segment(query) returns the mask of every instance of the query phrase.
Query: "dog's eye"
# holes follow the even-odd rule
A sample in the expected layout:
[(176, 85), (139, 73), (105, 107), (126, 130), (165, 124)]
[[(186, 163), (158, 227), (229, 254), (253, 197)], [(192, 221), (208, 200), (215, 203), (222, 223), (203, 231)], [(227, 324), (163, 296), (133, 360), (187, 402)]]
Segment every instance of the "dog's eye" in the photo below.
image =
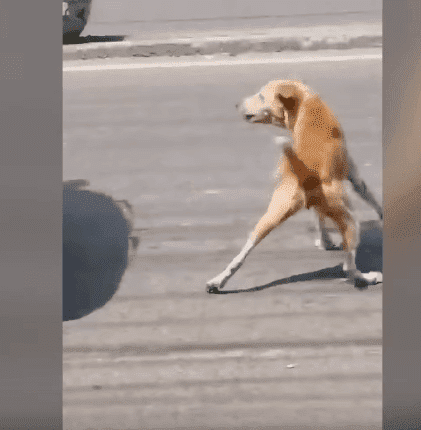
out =
[(259, 98), (262, 102), (266, 99), (264, 97), (260, 92), (259, 94)]

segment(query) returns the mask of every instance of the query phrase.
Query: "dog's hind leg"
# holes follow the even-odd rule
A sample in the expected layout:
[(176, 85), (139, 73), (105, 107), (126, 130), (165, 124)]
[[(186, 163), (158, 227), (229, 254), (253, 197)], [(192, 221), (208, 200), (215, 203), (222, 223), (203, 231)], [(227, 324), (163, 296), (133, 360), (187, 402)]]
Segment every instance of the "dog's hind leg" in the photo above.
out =
[(349, 165), (348, 179), (351, 183), (354, 189), (376, 212), (381, 220), (383, 219), (383, 209), (377, 201), (373, 194), (368, 188), (364, 180), (360, 176), (357, 168), (353, 160), (349, 157), (348, 159)]
[(259, 221), (250, 235), (249, 238), (239, 254), (234, 258), (224, 271), (214, 278), (207, 282), (207, 291), (211, 293), (224, 287), (226, 283), (242, 265), (249, 254), (269, 233), (298, 211), (304, 206), (304, 196), (298, 185), (298, 181), (292, 178), (282, 182), (274, 192), (271, 202), (266, 213)]
[[(317, 196), (317, 185), (321, 183), (319, 177), (314, 175), (314, 172), (310, 171), (304, 163), (299, 159), (292, 146), (290, 141), (283, 140), (282, 143), (284, 154), (291, 164), (292, 169), (299, 179), (304, 189), (307, 190), (307, 206), (312, 198), (311, 195), (315, 190)], [(318, 212), (316, 227), (317, 237), (315, 241), (315, 246), (322, 250), (333, 250), (340, 249), (331, 240), (325, 224), (325, 215), (320, 212)]]
[(322, 214), (318, 214), (316, 224), (316, 234), (315, 245), (318, 249), (323, 250), (336, 250), (341, 249), (342, 245), (338, 246), (334, 244), (330, 238), (325, 222), (325, 218)]
[(353, 282), (355, 287), (360, 288), (364, 288), (370, 285), (374, 285), (383, 281), (383, 277), (381, 272), (377, 272), (361, 273), (356, 266), (356, 251), (359, 240), (359, 224), (348, 214), (344, 213), (344, 216), (336, 217), (338, 226), (343, 236), (343, 247), (346, 252), (347, 250), (346, 259), (343, 266), (344, 273), (346, 272), (350, 281)]
[(359, 238), (360, 234), (358, 221), (352, 216), (349, 203), (348, 197), (342, 188), (340, 184), (336, 182), (329, 186), (325, 185), (323, 187), (324, 200), (318, 209), (321, 214), (332, 219), (335, 223), (342, 236), (343, 244), (343, 249), (346, 253), (346, 259), (343, 266), (343, 270), (347, 273), (348, 278), (353, 282), (356, 287), (361, 288), (382, 282), (382, 272), (361, 273), (356, 266), (356, 252), (359, 242)]

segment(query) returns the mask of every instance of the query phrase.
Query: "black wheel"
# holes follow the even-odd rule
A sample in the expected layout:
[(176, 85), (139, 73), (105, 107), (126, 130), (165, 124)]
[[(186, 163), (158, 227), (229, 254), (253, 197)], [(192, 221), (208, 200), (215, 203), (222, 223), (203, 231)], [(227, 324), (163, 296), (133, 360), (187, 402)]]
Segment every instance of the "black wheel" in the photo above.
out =
[(63, 44), (80, 43), (80, 35), (84, 29), (88, 21), (90, 14), (92, 0), (69, 0), (67, 1), (63, 1)]

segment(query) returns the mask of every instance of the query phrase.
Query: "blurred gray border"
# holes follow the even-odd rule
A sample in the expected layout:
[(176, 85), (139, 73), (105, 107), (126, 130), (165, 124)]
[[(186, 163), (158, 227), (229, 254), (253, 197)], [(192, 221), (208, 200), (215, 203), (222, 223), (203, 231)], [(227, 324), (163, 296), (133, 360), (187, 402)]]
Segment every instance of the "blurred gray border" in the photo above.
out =
[(0, 0), (0, 85), (1, 91), (0, 114), (1, 140), (0, 149), (1, 201), (0, 212), (1, 238), (0, 261), (1, 285), (0, 320), (0, 429), (62, 429), (62, 367), (61, 276), (62, 149), (62, 6), (60, 1)]
[[(24, 429), (60, 429), (62, 425), (61, 232), (62, 114), (61, 2), (28, 2), (24, 0), (3, 0), (0, 5), (0, 84), (3, 92), (0, 108), (2, 178), (1, 197), (2, 247), (1, 251), (2, 297), (0, 308), (0, 423), (3, 428)], [(419, 99), (421, 88), (421, 2), (417, 0), (384, 0), (384, 166), (385, 242), (384, 263), (384, 429), (418, 429), (421, 424), (420, 324), (421, 282), (420, 246), (421, 176), (420, 170), (421, 106)]]
[(420, 262), (421, 248), (421, 67), (421, 2), (417, 0), (383, 0), (384, 51), (383, 88), (383, 146), (383, 165), (385, 223), (384, 236), (384, 262), (383, 345), (384, 349), (383, 368), (383, 406), (384, 414), (383, 429), (421, 429), (421, 334), (421, 266)]

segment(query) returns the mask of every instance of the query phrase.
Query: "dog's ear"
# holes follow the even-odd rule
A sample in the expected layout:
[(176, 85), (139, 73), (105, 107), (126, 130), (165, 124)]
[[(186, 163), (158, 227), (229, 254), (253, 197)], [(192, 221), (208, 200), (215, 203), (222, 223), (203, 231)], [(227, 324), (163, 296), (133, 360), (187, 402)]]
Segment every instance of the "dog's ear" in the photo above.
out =
[(288, 97), (283, 96), (282, 94), (278, 94), (277, 96), (279, 100), (282, 105), (285, 127), (288, 129), (293, 129), (297, 115), (299, 104), (299, 98), (294, 96)]
[(277, 96), (279, 100), (287, 111), (289, 115), (295, 116), (298, 110), (300, 98), (300, 93), (298, 89), (296, 84), (289, 82), (285, 82), (280, 85), (277, 89)]
[(281, 94), (278, 94), (278, 97), (281, 102), (286, 110), (290, 113), (294, 115), (295, 115), (298, 109), (298, 98), (296, 97), (290, 96), (292, 97), (286, 97)]

